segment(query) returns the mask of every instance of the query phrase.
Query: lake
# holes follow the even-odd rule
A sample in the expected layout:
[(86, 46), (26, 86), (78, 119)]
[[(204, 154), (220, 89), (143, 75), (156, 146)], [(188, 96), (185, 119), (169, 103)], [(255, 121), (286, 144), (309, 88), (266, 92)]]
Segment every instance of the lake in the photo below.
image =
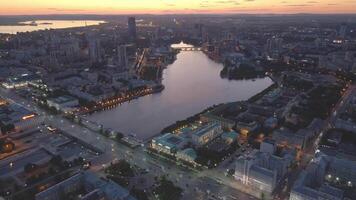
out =
[(35, 21), (31, 21), (21, 22), (21, 24), (30, 24), (34, 23), (37, 24), (36, 26), (32, 25), (16, 25), (4, 26), (0, 26), (0, 33), (4, 33), (15, 34), (18, 32), (25, 32), (30, 31), (28, 32), (35, 31), (49, 29), (61, 29), (65, 28), (82, 27), (86, 26), (97, 25), (101, 23), (105, 23), (105, 21), (89, 20), (39, 20)]
[(265, 89), (273, 83), (269, 77), (252, 80), (232, 80), (222, 79), (219, 74), (224, 65), (215, 62), (210, 59), (201, 51), (182, 51), (177, 56), (177, 60), (166, 68), (163, 73), (163, 79), (162, 83), (165, 85), (165, 89), (160, 93), (142, 97), (130, 102), (127, 102), (113, 109), (95, 113), (86, 117), (88, 119), (100, 123), (106, 128), (110, 128), (128, 134), (136, 135), (140, 139), (144, 140), (158, 134), (162, 129), (178, 120), (182, 120), (188, 117), (200, 112), (206, 108), (215, 104), (245, 100)]

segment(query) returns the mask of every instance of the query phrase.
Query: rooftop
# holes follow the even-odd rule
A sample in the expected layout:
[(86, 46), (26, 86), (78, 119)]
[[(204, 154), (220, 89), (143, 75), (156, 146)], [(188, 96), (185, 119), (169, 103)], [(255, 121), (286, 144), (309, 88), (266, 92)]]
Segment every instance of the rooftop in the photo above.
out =
[(52, 101), (58, 104), (61, 104), (77, 100), (77, 99), (71, 96), (65, 95), (63, 96), (62, 96), (55, 98), (51, 99)]
[(203, 126), (196, 131), (192, 133), (195, 135), (200, 136), (201, 136), (205, 134), (207, 132), (218, 127), (219, 126), (221, 126), (217, 123), (212, 123), (210, 124), (209, 124), (205, 126)]

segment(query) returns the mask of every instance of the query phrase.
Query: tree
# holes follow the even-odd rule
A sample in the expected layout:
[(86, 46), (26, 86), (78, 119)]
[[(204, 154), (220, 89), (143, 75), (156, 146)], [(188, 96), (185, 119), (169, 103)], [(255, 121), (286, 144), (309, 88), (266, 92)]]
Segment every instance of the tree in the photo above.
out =
[(124, 134), (120, 132), (117, 132), (116, 136), (115, 137), (116, 141), (119, 142), (120, 142), (123, 137), (124, 137)]
[(182, 194), (182, 189), (174, 185), (173, 182), (172, 182), (168, 180), (164, 177), (161, 177), (159, 184), (154, 190), (154, 194), (158, 197), (159, 200), (178, 200), (181, 198)]
[(13, 124), (9, 124), (7, 125), (1, 126), (1, 131), (3, 135), (8, 134), (6, 133), (10, 132), (15, 129), (15, 126)]
[(29, 163), (24, 166), (24, 171), (25, 173), (29, 173), (33, 171), (37, 168), (37, 165), (32, 163)]
[(148, 198), (147, 193), (143, 190), (136, 189), (133, 185), (133, 188), (131, 189), (130, 194), (140, 200), (148, 200)]
[(63, 165), (63, 160), (61, 156), (59, 155), (55, 155), (57, 156), (53, 156), (49, 162), (51, 165), (58, 167), (62, 167)]
[(128, 162), (124, 160), (120, 160), (120, 161), (116, 163), (112, 163), (106, 170), (105, 168), (105, 173), (112, 175), (127, 177), (133, 177), (134, 175), (134, 171), (131, 166)]

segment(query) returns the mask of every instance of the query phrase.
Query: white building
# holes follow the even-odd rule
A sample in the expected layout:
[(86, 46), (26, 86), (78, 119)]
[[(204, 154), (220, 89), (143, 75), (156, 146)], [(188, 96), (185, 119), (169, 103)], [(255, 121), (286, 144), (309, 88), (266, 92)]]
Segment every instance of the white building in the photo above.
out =
[(285, 154), (282, 158), (269, 153), (254, 151), (249, 156), (245, 157), (240, 157), (236, 162), (235, 172), (234, 176), (236, 180), (250, 187), (254, 190), (263, 192), (267, 194), (271, 194), (277, 185), (278, 181), (288, 172), (288, 168), (291, 164), (293, 160), (293, 156), (290, 154)]

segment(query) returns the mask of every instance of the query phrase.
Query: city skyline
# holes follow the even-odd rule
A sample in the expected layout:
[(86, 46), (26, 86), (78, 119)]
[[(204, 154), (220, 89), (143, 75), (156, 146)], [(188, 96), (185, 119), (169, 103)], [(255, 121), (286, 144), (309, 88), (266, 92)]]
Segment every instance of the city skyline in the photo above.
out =
[(269, 1), (257, 0), (195, 0), (190, 1), (186, 0), (177, 1), (173, 0), (136, 0), (136, 4), (128, 0), (107, 0), (103, 1), (95, 0), (88, 1), (82, 0), (74, 1), (64, 0), (59, 2), (51, 0), (37, 0), (33, 1), (19, 0), (15, 0), (2, 3), (0, 10), (1, 15), (24, 15), (47, 14), (235, 14), (243, 13), (260, 14), (285, 14), (308, 13), (325, 14), (336, 13), (356, 13), (356, 1), (348, 0), (337, 2), (330, 0), (273, 0)]

